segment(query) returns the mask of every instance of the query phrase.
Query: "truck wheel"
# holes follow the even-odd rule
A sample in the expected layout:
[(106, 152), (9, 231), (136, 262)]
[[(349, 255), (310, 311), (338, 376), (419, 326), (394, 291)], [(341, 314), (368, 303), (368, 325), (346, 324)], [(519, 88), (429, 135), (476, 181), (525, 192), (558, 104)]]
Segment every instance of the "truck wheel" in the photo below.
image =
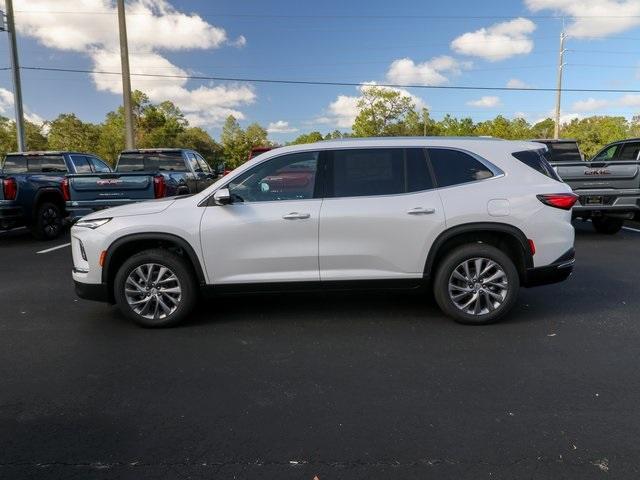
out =
[(518, 273), (513, 261), (499, 249), (487, 244), (477, 243), (460, 246), (450, 252), (439, 265), (433, 285), (435, 299), (442, 311), (459, 323), (481, 325), (497, 321), (511, 310), (516, 301), (520, 285)]
[(598, 218), (593, 218), (592, 221), (593, 226), (596, 232), (604, 234), (612, 235), (618, 233), (622, 228), (625, 220), (621, 219), (608, 217), (600, 217)]
[(37, 207), (36, 216), (31, 227), (31, 232), (37, 239), (44, 240), (51, 240), (59, 237), (63, 229), (62, 219), (63, 220), (61, 208), (57, 204), (50, 202), (44, 202)]
[(197, 297), (197, 287), (192, 270), (183, 258), (167, 250), (161, 249), (141, 251), (125, 261), (116, 274), (114, 285), (114, 294), (115, 300), (121, 312), (127, 317), (139, 325), (150, 328), (172, 326), (184, 320), (195, 306)]

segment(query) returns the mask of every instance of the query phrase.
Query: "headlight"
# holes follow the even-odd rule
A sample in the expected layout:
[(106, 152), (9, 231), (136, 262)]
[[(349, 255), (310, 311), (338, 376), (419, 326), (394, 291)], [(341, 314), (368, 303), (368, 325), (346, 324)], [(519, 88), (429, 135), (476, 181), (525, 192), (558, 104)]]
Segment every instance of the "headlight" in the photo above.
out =
[(97, 219), (86, 219), (88, 220), (81, 219), (77, 222), (76, 222), (74, 226), (95, 229), (109, 222), (112, 218), (101, 218)]

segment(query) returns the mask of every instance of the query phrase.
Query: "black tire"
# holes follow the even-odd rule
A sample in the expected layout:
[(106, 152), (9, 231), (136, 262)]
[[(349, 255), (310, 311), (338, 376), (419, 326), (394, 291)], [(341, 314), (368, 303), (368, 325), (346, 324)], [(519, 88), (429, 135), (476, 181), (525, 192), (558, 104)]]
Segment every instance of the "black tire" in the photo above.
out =
[(618, 233), (622, 228), (624, 224), (624, 220), (622, 219), (607, 217), (598, 217), (592, 219), (592, 224), (596, 232), (603, 234), (612, 235)]
[[(114, 282), (114, 295), (116, 303), (123, 314), (128, 318), (139, 325), (149, 328), (158, 328), (176, 325), (186, 319), (196, 305), (197, 299), (197, 285), (192, 267), (182, 257), (167, 250), (161, 249), (153, 249), (139, 252), (124, 262), (117, 272)], [(142, 272), (146, 271), (145, 266), (152, 264), (165, 268), (177, 278), (177, 286), (180, 290), (179, 299), (174, 291), (170, 294), (157, 292), (156, 287), (160, 290), (160, 285), (155, 285), (153, 278), (147, 284), (139, 283), (148, 293), (144, 296), (138, 293), (128, 295), (130, 300), (143, 302), (152, 296), (146, 315), (151, 314), (150, 310), (154, 310), (154, 318), (148, 318), (143, 312), (136, 312), (130, 304), (125, 291), (125, 284), (129, 285), (129, 291), (139, 290), (126, 280), (138, 267), (142, 267)], [(171, 300), (175, 303), (175, 309), (169, 313), (162, 312), (161, 304), (173, 307)], [(176, 288), (176, 283), (172, 281), (166, 284), (167, 288)], [(154, 271), (152, 266), (152, 277), (159, 272), (159, 268)], [(164, 301), (158, 303), (157, 297)]]
[[(437, 303), (444, 313), (459, 323), (465, 324), (484, 325), (498, 321), (512, 309), (516, 302), (520, 285), (518, 272), (513, 261), (507, 255), (497, 248), (490, 245), (479, 243), (474, 243), (461, 246), (448, 253), (439, 265), (433, 283), (434, 296)], [(475, 295), (482, 297), (480, 304), (481, 308), (477, 314), (468, 313), (456, 305), (449, 292), (449, 285), (455, 270), (466, 261), (478, 258), (490, 260), (496, 264), (506, 276), (506, 292), (501, 302), (496, 307), (491, 303), (494, 309), (490, 310), (488, 301), (490, 293), (484, 293), (480, 290), (467, 292), (468, 297), (461, 297), (461, 302), (466, 301)], [(477, 279), (472, 287), (463, 284), (463, 288), (475, 288), (489, 290), (493, 293), (500, 293), (500, 289), (492, 286), (481, 284)], [(471, 272), (472, 276), (476, 272)], [(498, 270), (489, 270), (494, 272)]]
[(59, 237), (63, 231), (63, 220), (62, 209), (55, 203), (46, 201), (37, 206), (36, 215), (31, 226), (31, 231), (34, 237), (40, 240), (52, 240)]

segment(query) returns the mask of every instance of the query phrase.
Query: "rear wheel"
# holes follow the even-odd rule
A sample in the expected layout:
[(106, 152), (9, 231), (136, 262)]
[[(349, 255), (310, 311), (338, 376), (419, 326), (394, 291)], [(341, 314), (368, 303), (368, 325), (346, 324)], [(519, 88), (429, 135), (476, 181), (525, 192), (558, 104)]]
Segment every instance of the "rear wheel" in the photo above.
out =
[(117, 304), (124, 315), (138, 324), (145, 327), (165, 327), (174, 325), (184, 320), (194, 308), (197, 296), (196, 292), (197, 286), (191, 269), (184, 259), (168, 250), (156, 249), (141, 252), (134, 255), (121, 266), (116, 275), (114, 286), (114, 296)]
[(611, 235), (618, 233), (622, 228), (625, 220), (621, 219), (608, 217), (598, 217), (592, 219), (592, 223), (595, 230), (599, 233)]
[(50, 202), (44, 202), (37, 207), (35, 219), (31, 227), (32, 234), (37, 238), (41, 240), (52, 240), (60, 236), (63, 230), (63, 218), (61, 209), (57, 204)]
[(433, 285), (435, 298), (442, 311), (459, 323), (470, 324), (487, 324), (497, 321), (510, 311), (516, 301), (520, 284), (518, 273), (513, 261), (500, 250), (490, 245), (477, 243), (458, 247), (447, 255), (438, 268)]

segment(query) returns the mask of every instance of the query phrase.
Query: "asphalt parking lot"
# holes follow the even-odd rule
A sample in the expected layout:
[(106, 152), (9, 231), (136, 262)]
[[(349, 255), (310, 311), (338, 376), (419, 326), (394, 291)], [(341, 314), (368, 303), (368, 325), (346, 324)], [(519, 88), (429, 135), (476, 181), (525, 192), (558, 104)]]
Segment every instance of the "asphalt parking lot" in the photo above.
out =
[(307, 294), (216, 298), (201, 307), (186, 326), (163, 330), (145, 330), (128, 323), (113, 307), (76, 299), (72, 286), (70, 250), (66, 247), (39, 253), (67, 242), (43, 243), (32, 240), (24, 229), (0, 235), (0, 478), (162, 478), (273, 478), (280, 479), (393, 478), (402, 479), (555, 478), (637, 478), (640, 473), (640, 293), (640, 226), (611, 237), (594, 234), (588, 224), (579, 224), (576, 245), (578, 258), (574, 276), (565, 283), (523, 291), (509, 321), (487, 327), (460, 326), (442, 316), (433, 302), (412, 293)]

